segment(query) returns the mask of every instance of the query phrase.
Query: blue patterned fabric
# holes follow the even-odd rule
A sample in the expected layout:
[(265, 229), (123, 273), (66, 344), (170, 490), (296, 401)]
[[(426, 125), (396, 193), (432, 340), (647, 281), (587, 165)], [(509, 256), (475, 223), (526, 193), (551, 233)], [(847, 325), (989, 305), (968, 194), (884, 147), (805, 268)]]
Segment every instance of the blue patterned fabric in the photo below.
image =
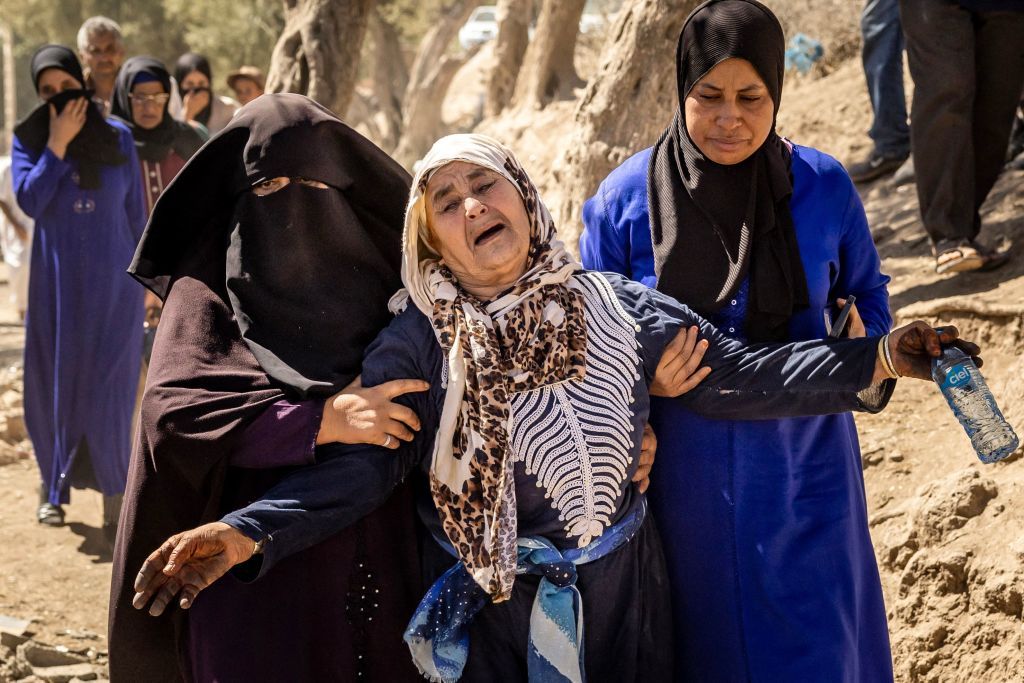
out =
[[(594, 561), (613, 552), (630, 541), (639, 529), (646, 514), (646, 502), (641, 500), (628, 515), (585, 547), (561, 551), (547, 539), (540, 537), (519, 537), (518, 542), (517, 574), (533, 574), (541, 577), (532, 609), (527, 659), (530, 683), (583, 683), (585, 679), (582, 642), (583, 618), (580, 593), (576, 587), (576, 566)], [(488, 602), (487, 595), (469, 575), (460, 561), (441, 576), (428, 591), (415, 611), (404, 636), (417, 667), (428, 679), (437, 683), (452, 683), (461, 677), (469, 652), (469, 623)], [(452, 553), (449, 543), (440, 544)]]

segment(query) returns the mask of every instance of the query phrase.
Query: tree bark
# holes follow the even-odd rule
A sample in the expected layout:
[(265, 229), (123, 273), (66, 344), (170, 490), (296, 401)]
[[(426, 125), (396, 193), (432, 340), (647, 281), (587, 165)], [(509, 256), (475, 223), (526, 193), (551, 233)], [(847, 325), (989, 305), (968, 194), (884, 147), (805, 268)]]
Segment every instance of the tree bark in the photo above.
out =
[(475, 53), (475, 49), (459, 56), (445, 56), (447, 49), (473, 10), (480, 4), (478, 0), (451, 0), (441, 11), (438, 21), (425, 35), (411, 69), (402, 105), (403, 109), (401, 138), (392, 155), (399, 163), (408, 168), (425, 153), (437, 138), (445, 133), (442, 118), (442, 106), (449, 87), (458, 70)]
[(593, 195), (601, 181), (616, 167), (632, 155), (653, 144), (664, 130), (678, 105), (676, 82), (675, 48), (685, 17), (698, 5), (700, 0), (637, 0), (620, 11), (602, 52), (604, 56), (597, 73), (588, 86), (574, 113), (573, 135), (555, 166), (554, 177), (565, 192), (556, 212), (561, 238), (575, 249), (582, 230), (581, 211), (584, 201)]
[(374, 47), (372, 72), (373, 76), (373, 93), (378, 107), (377, 124), (380, 136), (377, 142), (384, 150), (392, 150), (397, 146), (402, 130), (402, 100), (409, 81), (409, 73), (404, 60), (397, 30), (381, 16), (379, 12), (374, 12), (371, 18), (369, 28)]
[(392, 155), (400, 164), (411, 171), (413, 164), (425, 154), (436, 140), (447, 132), (442, 119), (442, 107), (448, 90), (457, 72), (477, 52), (475, 48), (469, 52), (458, 56), (445, 56), (415, 89), (411, 83), (406, 95), (406, 107), (403, 119), (403, 130), (400, 142)]
[(342, 116), (347, 114), (357, 78), (360, 55), (369, 17), (374, 4), (372, 0), (285, 0), (285, 27), (273, 51), (267, 82), (267, 92), (294, 92), (304, 94)]
[(404, 102), (407, 107), (411, 101), (409, 95), (420, 90), (427, 79), (432, 78), (433, 74), (462, 25), (466, 22), (473, 10), (480, 4), (479, 0), (450, 0), (441, 10), (437, 23), (424, 35), (421, 44), (409, 73), (409, 81)]
[(485, 107), (485, 115), (489, 117), (496, 116), (507, 107), (513, 96), (517, 80), (529, 42), (528, 30), (532, 7), (532, 0), (498, 0), (496, 14), (498, 25), (498, 33), (495, 40), (493, 66), (488, 79)]
[(534, 37), (526, 52), (515, 90), (513, 105), (540, 108), (555, 99), (571, 99), (574, 95), (574, 90), (584, 84), (575, 70), (574, 58), (580, 20), (586, 0), (544, 0)]

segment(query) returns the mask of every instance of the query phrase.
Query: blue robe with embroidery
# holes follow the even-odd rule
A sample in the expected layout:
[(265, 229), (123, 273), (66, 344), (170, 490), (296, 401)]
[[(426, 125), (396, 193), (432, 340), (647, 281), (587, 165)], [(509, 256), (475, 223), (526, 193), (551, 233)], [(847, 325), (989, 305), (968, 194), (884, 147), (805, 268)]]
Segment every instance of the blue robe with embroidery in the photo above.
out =
[[(130, 454), (131, 421), (141, 367), (143, 308), (143, 288), (126, 273), (146, 221), (136, 154), (131, 134), (122, 123), (108, 121), (117, 131), (125, 164), (101, 167), (101, 187), (84, 190), (77, 185), (77, 162), (58, 158), (46, 147), (41, 153), (28, 150), (16, 136), (13, 142), (12, 160), (15, 191), (19, 206), (37, 222), (32, 251), (26, 333), (24, 384), (25, 421), (51, 504), (68, 503), (70, 484), (98, 487), (106, 496), (124, 491)], [(90, 467), (75, 467), (76, 459), (87, 450)]]
[[(704, 418), (675, 401), (654, 399), (651, 420), (658, 437), (658, 453), (648, 496), (663, 540), (671, 582), (678, 681), (817, 681), (867, 683), (892, 680), (892, 666), (881, 586), (869, 533), (858, 439), (852, 415), (756, 420), (725, 420)], [(840, 163), (812, 148), (794, 146), (792, 159), (793, 193), (790, 205), (809, 290), (810, 306), (791, 317), (789, 340), (805, 340), (826, 337), (828, 316), (836, 298), (854, 294), (869, 336), (886, 333), (891, 325), (886, 284), (859, 197)], [(654, 288), (656, 284), (647, 197), (647, 172), (651, 149), (635, 154), (607, 177), (585, 207), (580, 249), (586, 268), (618, 272)], [(744, 282), (738, 293), (712, 320), (722, 332), (742, 340), (749, 282)]]

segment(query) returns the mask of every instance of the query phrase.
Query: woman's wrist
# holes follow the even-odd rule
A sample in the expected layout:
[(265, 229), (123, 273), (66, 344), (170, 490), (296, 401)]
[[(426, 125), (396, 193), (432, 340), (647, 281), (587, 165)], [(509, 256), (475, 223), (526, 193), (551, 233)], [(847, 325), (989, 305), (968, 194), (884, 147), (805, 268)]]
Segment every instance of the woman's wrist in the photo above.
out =
[(896, 369), (892, 362), (891, 351), (889, 347), (889, 335), (887, 334), (880, 338), (876, 350), (875, 371), (873, 377), (873, 383), (877, 383), (889, 379), (897, 379), (901, 376)]
[(66, 154), (68, 143), (56, 140), (51, 136), (48, 141), (47, 146), (50, 150), (58, 159), (63, 160)]

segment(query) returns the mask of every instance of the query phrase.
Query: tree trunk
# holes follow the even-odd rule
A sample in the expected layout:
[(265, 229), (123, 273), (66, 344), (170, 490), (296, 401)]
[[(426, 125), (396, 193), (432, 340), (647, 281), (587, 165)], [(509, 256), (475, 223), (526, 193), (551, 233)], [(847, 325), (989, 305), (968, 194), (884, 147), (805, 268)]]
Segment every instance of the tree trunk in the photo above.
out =
[(480, 4), (478, 0), (451, 0), (442, 7), (437, 22), (424, 36), (409, 74), (409, 78), (404, 105), (408, 108), (411, 93), (421, 90), (423, 84), (427, 79), (432, 78), (433, 74), (462, 25), (466, 22), (473, 10)]
[(342, 116), (347, 113), (357, 78), (360, 55), (370, 13), (373, 7), (373, 0), (285, 0), (285, 27), (273, 51), (267, 82), (267, 92), (294, 92), (304, 94)]
[(449, 87), (457, 72), (477, 50), (457, 56), (445, 56), (445, 52), (471, 13), (479, 4), (479, 0), (452, 0), (442, 8), (437, 22), (424, 37), (409, 74), (409, 80), (402, 103), (403, 110), (401, 140), (392, 155), (399, 163), (408, 168), (425, 153), (437, 138), (445, 133), (442, 118), (442, 106)]
[(437, 139), (446, 133), (442, 117), (442, 108), (448, 89), (457, 72), (477, 52), (475, 48), (469, 52), (459, 56), (444, 56), (420, 85), (414, 89), (411, 82), (406, 95), (406, 108), (403, 119), (403, 131), (399, 145), (392, 155), (400, 164), (411, 171), (413, 164), (423, 156)]
[(685, 18), (701, 0), (639, 0), (621, 9), (602, 52), (604, 56), (597, 73), (588, 86), (574, 113), (573, 135), (560, 159), (555, 164), (554, 175), (559, 186), (566, 190), (556, 212), (561, 238), (574, 249), (582, 230), (581, 211), (584, 201), (592, 196), (606, 175), (629, 157), (654, 143), (668, 124), (678, 104), (676, 82), (675, 47)]
[(515, 91), (513, 105), (541, 108), (554, 99), (571, 99), (574, 95), (574, 89), (584, 84), (577, 74), (574, 63), (575, 48), (585, 0), (544, 0), (533, 40), (528, 47)]
[(369, 31), (374, 44), (372, 72), (373, 76), (373, 93), (378, 108), (377, 123), (380, 133), (378, 143), (383, 149), (392, 150), (397, 146), (402, 131), (402, 100), (409, 81), (409, 75), (402, 52), (397, 31), (394, 26), (384, 20), (378, 12), (374, 12), (370, 19)]
[(512, 98), (517, 80), (529, 42), (528, 30), (532, 7), (532, 0), (498, 0), (496, 14), (498, 25), (498, 32), (495, 42), (493, 67), (488, 78), (485, 115), (491, 117), (500, 114), (508, 105)]

